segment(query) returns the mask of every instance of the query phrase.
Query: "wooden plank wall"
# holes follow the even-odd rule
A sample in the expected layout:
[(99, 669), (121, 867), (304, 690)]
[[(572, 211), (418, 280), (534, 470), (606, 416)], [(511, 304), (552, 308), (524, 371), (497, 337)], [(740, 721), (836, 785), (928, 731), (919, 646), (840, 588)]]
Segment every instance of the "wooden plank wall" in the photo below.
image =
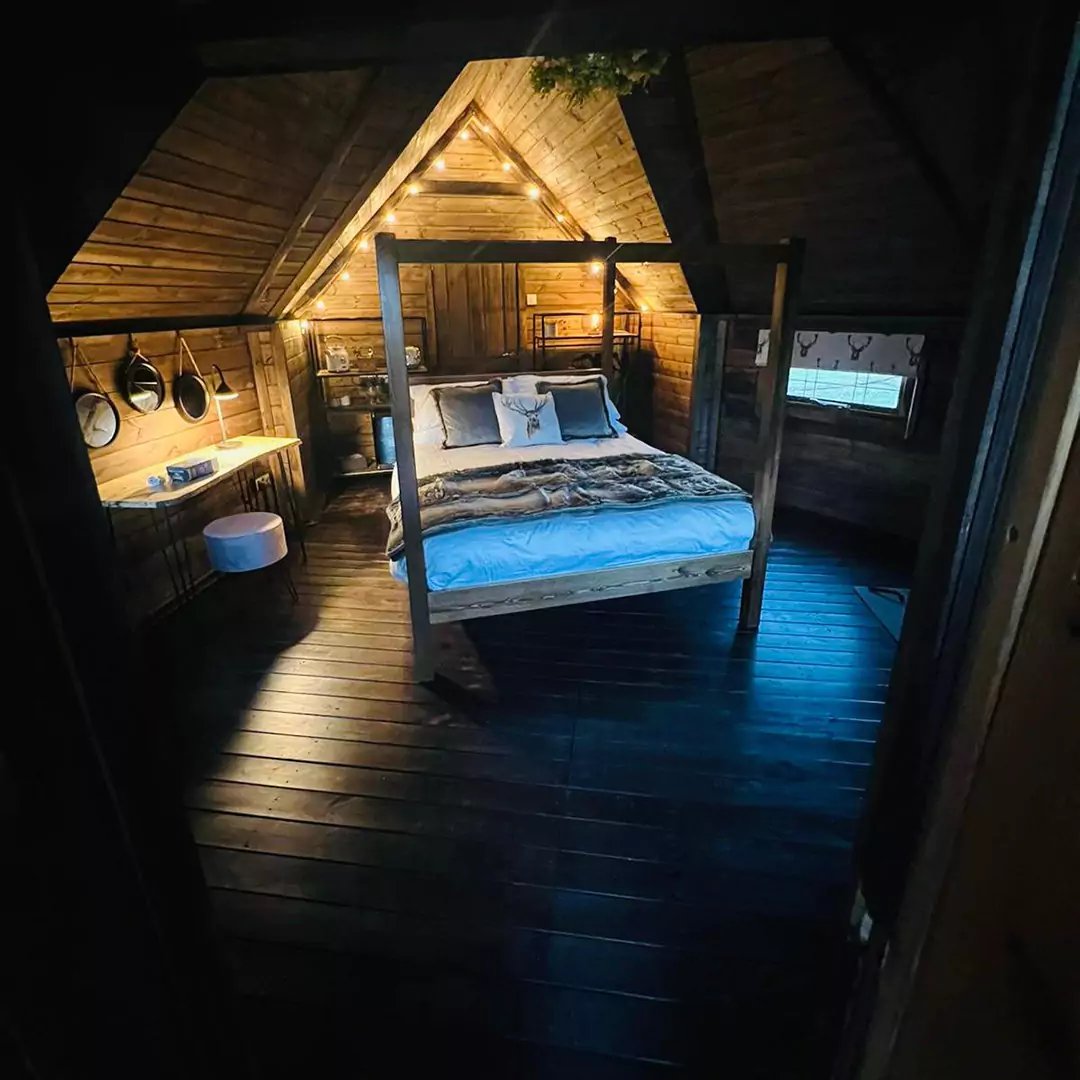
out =
[[(945, 415), (954, 380), (958, 342), (946, 334), (927, 334), (916, 427), (912, 439), (904, 441), (904, 419), (808, 407), (790, 407), (786, 417), (777, 496), (778, 505), (798, 508), (914, 540), (920, 534), (938, 458)], [(755, 414), (758, 370), (754, 363), (758, 325), (741, 323), (732, 330), (725, 366), (717, 472), (743, 486), (751, 485), (757, 422)]]
[(393, 192), (397, 190), (472, 98), (481, 72), (471, 63), (458, 76), (430, 111), (425, 108), (426, 120), (418, 116), (413, 135), (399, 155), (391, 162), (387, 163), (386, 171), (358, 205), (349, 204), (349, 221), (334, 233), (331, 244), (326, 245), (321, 257), (306, 276), (308, 281), (314, 281), (340, 253), (344, 251), (361, 231), (368, 229), (374, 216)]
[[(512, 60), (477, 62), (480, 73), (476, 96), (479, 106), (587, 232), (598, 238), (612, 236), (624, 240), (666, 242), (669, 237), (617, 99), (604, 95), (572, 110), (560, 95), (538, 96), (529, 83), (530, 58)], [(693, 312), (695, 308), (679, 267), (627, 266), (621, 268), (639, 296), (655, 310)]]
[[(171, 391), (176, 372), (177, 336), (175, 332), (138, 334), (137, 342), (144, 354), (156, 363), (166, 382), (167, 398), (159, 410), (144, 415), (129, 407), (120, 389), (120, 374), (130, 346), (126, 334), (79, 338), (79, 350), (121, 414), (119, 437), (108, 447), (87, 450), (96, 480), (102, 482), (144, 469), (148, 476), (153, 466), (218, 442), (221, 433), (214, 407), (198, 424), (186, 421), (176, 408)], [(221, 403), (230, 436), (270, 433), (265, 428), (245, 333), (237, 328), (209, 328), (182, 332), (201, 372), (213, 388), (213, 363), (220, 366), (230, 386), (239, 392), (239, 398)], [(131, 617), (139, 622), (173, 599), (171, 588), (148, 511), (117, 511), (113, 518)], [(221, 514), (237, 512), (239, 503), (232, 485), (224, 484), (186, 507), (178, 520), (179, 533), (187, 538), (197, 576), (208, 570), (200, 533), (204, 524)], [(75, 389), (93, 389), (93, 380), (81, 365), (75, 376)], [(61, 341), (61, 352), (70, 370), (71, 351), (66, 339)]]
[[(395, 211), (396, 220), (384, 226), (403, 238), (533, 240), (566, 238), (560, 228), (528, 197), (432, 195), (421, 193), (405, 200)], [(520, 264), (518, 270), (521, 363), (527, 364), (531, 355), (532, 312), (552, 311), (601, 311), (601, 278), (587, 265)], [(323, 295), (322, 318), (378, 316), (379, 309), (373, 249), (356, 250), (347, 265), (348, 278), (340, 277)], [(440, 370), (439, 335), (435, 296), (444, 275), (443, 268), (405, 265), (401, 270), (403, 311), (407, 316), (426, 316), (429, 328), (429, 369)], [(420, 180), (464, 180), (504, 183), (508, 180), (499, 160), (478, 139), (454, 140), (442, 155), (444, 169), (430, 168)], [(535, 306), (525, 303), (529, 293), (537, 297)]]
[(255, 311), (288, 310), (288, 301), (352, 238), (351, 224), (369, 196), (385, 182), (385, 175), (400, 154), (406, 152), (460, 69), (458, 65), (425, 64), (421, 65), (396, 65), (380, 70), (361, 105), (364, 111), (347, 152), (290, 246), (288, 254), (262, 296), (256, 299)]
[(643, 347), (652, 354), (653, 383), (653, 441), (659, 448), (684, 455), (688, 450), (690, 401), (699, 316), (690, 314), (654, 312), (645, 317), (643, 327)]
[[(687, 61), (720, 238), (730, 242), (774, 241), (785, 236), (804, 236), (808, 247), (803, 285), (802, 310), (817, 308), (834, 313), (963, 310), (970, 281), (970, 255), (945, 210), (874, 101), (825, 38), (714, 45), (688, 51)], [(772, 272), (729, 274), (734, 311), (767, 312)], [(950, 104), (957, 97), (945, 86), (939, 100)], [(912, 62), (922, 63), (925, 42)]]
[(208, 80), (170, 126), (47, 297), (54, 320), (116, 319), (182, 315), (226, 315), (240, 312), (323, 167), (344, 120), (370, 79), (369, 71), (360, 71)]
[(311, 520), (318, 517), (324, 504), (331, 468), (323, 453), (328, 445), (325, 417), (309, 351), (307, 336), (297, 319), (276, 322), (270, 331), (270, 355), (284, 399), (286, 387), (294, 434), (302, 440), (299, 454), (303, 478), (301, 497), (302, 509)]

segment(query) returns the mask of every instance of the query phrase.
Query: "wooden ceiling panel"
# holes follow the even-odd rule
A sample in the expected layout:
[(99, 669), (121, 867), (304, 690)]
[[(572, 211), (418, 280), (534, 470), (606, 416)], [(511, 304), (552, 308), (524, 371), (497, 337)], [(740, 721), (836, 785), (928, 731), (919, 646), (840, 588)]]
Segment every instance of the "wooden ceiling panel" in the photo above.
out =
[[(577, 222), (592, 237), (615, 236), (618, 240), (666, 242), (669, 236), (617, 99), (605, 95), (572, 110), (558, 94), (542, 97), (533, 90), (529, 78), (531, 59), (485, 62), (489, 76), (480, 83), (477, 98), (479, 106)], [(680, 269), (644, 266), (624, 275), (647, 302), (676, 312), (696, 310)]]
[[(724, 241), (751, 242), (796, 235), (808, 240), (802, 306), (827, 311), (934, 311), (964, 308), (970, 280), (970, 260), (953, 225), (913, 160), (873, 101), (825, 38), (799, 41), (708, 46), (690, 51), (687, 63), (718, 230)], [(736, 275), (729, 283), (737, 310), (766, 311), (770, 286), (767, 277), (750, 280)]]

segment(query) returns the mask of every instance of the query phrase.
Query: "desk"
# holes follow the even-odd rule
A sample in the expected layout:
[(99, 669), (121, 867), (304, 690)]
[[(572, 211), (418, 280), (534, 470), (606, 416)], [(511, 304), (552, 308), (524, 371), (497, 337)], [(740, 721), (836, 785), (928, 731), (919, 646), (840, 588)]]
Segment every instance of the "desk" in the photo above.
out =
[[(258, 508), (260, 490), (263, 497), (263, 509), (270, 509), (271, 498), (275, 511), (289, 524), (305, 558), (302, 520), (297, 507), (291, 459), (287, 451), (301, 444), (299, 439), (257, 436), (243, 436), (232, 441), (238, 445), (224, 449), (209, 446), (204, 452), (213, 454), (218, 460), (218, 470), (213, 474), (185, 483), (166, 482), (161, 488), (150, 487), (146, 480), (151, 476), (167, 477), (166, 465), (194, 456), (190, 454), (181, 455), (98, 485), (98, 493), (112, 526), (112, 514), (117, 511), (146, 510), (150, 513), (177, 601), (182, 602), (193, 594), (196, 586), (184, 538), (176, 533), (175, 513), (184, 504), (231, 478), (246, 511)], [(278, 478), (271, 466), (266, 473), (270, 480), (264, 485), (257, 484), (256, 464), (277, 458)], [(289, 514), (283, 516), (279, 484), (283, 487)]]

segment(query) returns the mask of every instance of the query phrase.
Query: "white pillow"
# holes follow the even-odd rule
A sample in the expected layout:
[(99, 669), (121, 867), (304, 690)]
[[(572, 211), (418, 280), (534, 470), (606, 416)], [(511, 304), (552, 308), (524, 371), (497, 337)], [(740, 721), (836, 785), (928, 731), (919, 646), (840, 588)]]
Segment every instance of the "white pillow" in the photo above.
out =
[(572, 383), (597, 378), (601, 379), (608, 418), (614, 430), (619, 434), (625, 434), (629, 429), (620, 421), (620, 413), (610, 397), (606, 377), (592, 372), (583, 371), (579, 374), (563, 375), (548, 375), (543, 372), (513, 375), (502, 379), (503, 393), (535, 393), (537, 382), (541, 380), (550, 383)]
[(413, 421), (413, 441), (415, 446), (428, 445), (442, 446), (445, 437), (445, 433), (441, 417), (432, 394), (433, 389), (454, 386), (479, 386), (490, 380), (409, 385)]
[(493, 394), (493, 401), (503, 447), (511, 448), (562, 443), (563, 439), (551, 392), (541, 395), (526, 393), (513, 393)]

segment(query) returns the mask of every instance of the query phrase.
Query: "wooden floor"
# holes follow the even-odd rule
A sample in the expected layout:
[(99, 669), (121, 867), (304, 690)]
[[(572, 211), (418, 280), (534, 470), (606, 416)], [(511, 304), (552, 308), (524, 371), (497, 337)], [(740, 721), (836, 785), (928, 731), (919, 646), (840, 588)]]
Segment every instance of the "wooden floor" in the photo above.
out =
[(487, 691), (490, 704), (466, 709), (411, 684), (406, 602), (381, 559), (383, 492), (369, 485), (341, 494), (308, 540), (308, 565), (293, 569), (301, 600), (295, 608), (271, 578), (234, 578), (216, 585), (163, 628), (170, 649), (185, 654), (193, 673), (178, 722), (188, 744), (190, 814), (229, 968), (240, 994), (237, 1018), (259, 1076), (398, 1078), (451, 1072), (467, 1076), (618, 1080), (664, 1077), (825, 1078), (841, 1017), (851, 957), (845, 943), (852, 843), (894, 650), (893, 641), (852, 591), (858, 584), (904, 584), (906, 570), (839, 528), (781, 521), (768, 577), (761, 631), (755, 638), (735, 634), (738, 588), (728, 584), (444, 627), (443, 667)]

